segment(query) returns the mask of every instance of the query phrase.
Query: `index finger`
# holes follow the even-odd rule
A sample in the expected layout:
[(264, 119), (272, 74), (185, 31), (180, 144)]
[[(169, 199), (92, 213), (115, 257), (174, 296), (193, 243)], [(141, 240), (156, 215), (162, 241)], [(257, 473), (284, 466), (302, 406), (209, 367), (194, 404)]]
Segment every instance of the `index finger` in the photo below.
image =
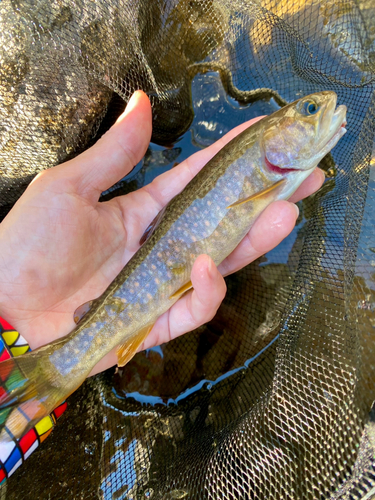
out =
[(174, 168), (155, 178), (152, 182), (141, 189), (147, 192), (157, 204), (160, 210), (189, 183), (206, 164), (229, 142), (240, 133), (264, 117), (261, 116), (244, 123), (236, 127), (210, 146), (192, 155)]
[(106, 203), (116, 205), (120, 208), (125, 227), (127, 228), (128, 238), (129, 241), (138, 242), (131, 249), (134, 253), (140, 245), (138, 243), (145, 229), (155, 217), (161, 209), (165, 207), (170, 200), (184, 189), (184, 188), (212, 157), (232, 139), (241, 132), (262, 118), (258, 117), (236, 127), (229, 132), (215, 143), (205, 149), (194, 154), (174, 168), (155, 178), (151, 183), (132, 193), (114, 198)]

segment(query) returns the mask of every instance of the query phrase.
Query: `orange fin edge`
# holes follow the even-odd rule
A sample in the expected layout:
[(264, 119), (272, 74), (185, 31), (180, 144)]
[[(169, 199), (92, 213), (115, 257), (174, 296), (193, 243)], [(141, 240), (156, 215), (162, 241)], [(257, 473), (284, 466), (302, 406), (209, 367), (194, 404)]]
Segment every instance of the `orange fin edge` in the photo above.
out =
[(127, 364), (133, 357), (136, 353), (137, 349), (141, 344), (150, 332), (154, 325), (155, 324), (151, 324), (146, 326), (140, 330), (136, 333), (133, 340), (118, 346), (116, 353), (117, 353), (118, 362), (118, 366), (121, 367)]

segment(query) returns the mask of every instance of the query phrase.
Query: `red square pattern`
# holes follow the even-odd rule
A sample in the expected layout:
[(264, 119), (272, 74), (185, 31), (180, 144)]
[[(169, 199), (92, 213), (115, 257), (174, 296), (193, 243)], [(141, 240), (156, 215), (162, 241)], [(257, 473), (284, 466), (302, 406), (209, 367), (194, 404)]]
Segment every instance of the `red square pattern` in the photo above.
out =
[(0, 324), (3, 328), (5, 330), (14, 330), (14, 328), (6, 321), (2, 318), (0, 316)]
[(20, 439), (19, 444), (20, 447), (23, 453), (26, 453), (27, 451), (37, 439), (37, 435), (34, 429), (34, 428), (29, 431)]
[(67, 403), (65, 402), (64, 402), (53, 411), (54, 414), (57, 420), (63, 413), (64, 413), (67, 407)]

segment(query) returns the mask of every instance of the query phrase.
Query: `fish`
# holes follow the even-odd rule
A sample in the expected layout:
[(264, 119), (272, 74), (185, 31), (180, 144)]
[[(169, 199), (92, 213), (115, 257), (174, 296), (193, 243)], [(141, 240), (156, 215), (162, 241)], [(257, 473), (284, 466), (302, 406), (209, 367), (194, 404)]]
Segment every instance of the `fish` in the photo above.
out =
[(26, 354), (0, 363), (0, 378), (7, 378), (8, 392), (0, 396), (0, 444), (21, 436), (52, 411), (80, 386), (103, 356), (117, 346), (118, 365), (123, 366), (132, 358), (158, 318), (192, 287), (190, 276), (194, 262), (199, 255), (208, 254), (218, 266), (239, 244), (261, 213), (274, 201), (289, 198), (323, 158), (346, 132), (346, 105), (337, 106), (337, 95), (331, 91), (323, 91), (302, 98), (263, 118), (239, 134), (221, 149), (184, 188), (181, 193), (174, 197), (150, 224), (141, 240), (142, 245), (101, 296), (77, 308), (74, 317), (77, 324), (70, 334)]

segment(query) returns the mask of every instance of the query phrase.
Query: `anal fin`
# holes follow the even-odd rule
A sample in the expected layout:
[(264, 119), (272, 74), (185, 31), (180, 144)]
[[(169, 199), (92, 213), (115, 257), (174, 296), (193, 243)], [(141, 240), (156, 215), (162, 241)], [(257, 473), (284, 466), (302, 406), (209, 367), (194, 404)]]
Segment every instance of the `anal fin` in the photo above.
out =
[(249, 202), (266, 195), (276, 189), (287, 181), (283, 178), (270, 186), (258, 192), (253, 194), (247, 198), (241, 199), (226, 207), (227, 209), (234, 208), (234, 207), (242, 205)]
[(154, 325), (152, 324), (146, 326), (140, 330), (136, 333), (133, 340), (127, 342), (122, 345), (118, 346), (117, 351), (118, 362), (118, 366), (121, 367), (127, 364), (133, 357), (136, 353), (137, 349), (141, 344), (150, 332)]

